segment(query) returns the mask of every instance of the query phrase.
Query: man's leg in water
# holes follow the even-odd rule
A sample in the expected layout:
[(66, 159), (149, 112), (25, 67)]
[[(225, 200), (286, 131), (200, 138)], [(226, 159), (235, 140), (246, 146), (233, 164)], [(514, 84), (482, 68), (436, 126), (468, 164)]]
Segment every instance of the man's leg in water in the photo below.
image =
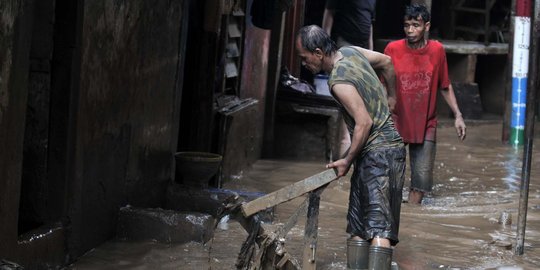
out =
[(433, 170), (436, 151), (436, 143), (432, 141), (425, 141), (421, 144), (408, 144), (411, 169), (411, 186), (409, 194), (409, 203), (415, 204), (419, 204), (422, 202), (424, 195), (432, 190), (433, 180)]

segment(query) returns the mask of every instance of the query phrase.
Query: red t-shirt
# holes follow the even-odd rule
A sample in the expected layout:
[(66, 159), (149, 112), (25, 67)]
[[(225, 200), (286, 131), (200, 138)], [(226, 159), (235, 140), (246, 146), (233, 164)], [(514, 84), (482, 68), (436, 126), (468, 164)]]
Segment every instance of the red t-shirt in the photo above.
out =
[(448, 88), (450, 84), (445, 51), (441, 43), (433, 40), (428, 40), (427, 44), (424, 48), (418, 49), (412, 49), (407, 46), (405, 39), (390, 42), (385, 49), (384, 53), (392, 58), (393, 63), (396, 75), (396, 96), (397, 102), (393, 116), (396, 127), (403, 139), (407, 143), (423, 143), (424, 140), (435, 141), (437, 120), (436, 115), (436, 110), (437, 90)]

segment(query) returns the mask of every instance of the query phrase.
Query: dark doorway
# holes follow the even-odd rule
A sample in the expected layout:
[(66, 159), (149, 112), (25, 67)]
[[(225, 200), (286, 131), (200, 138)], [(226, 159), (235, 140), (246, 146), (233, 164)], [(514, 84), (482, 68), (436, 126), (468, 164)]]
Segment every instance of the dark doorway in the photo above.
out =
[(61, 0), (44, 0), (35, 2), (32, 41), (30, 56), (30, 63), (28, 91), (23, 156), (22, 177), (20, 195), (18, 230), (20, 236), (45, 224), (59, 221), (64, 212), (66, 197), (66, 189), (69, 123), (70, 118), (71, 82), (72, 67), (76, 36), (77, 1)]

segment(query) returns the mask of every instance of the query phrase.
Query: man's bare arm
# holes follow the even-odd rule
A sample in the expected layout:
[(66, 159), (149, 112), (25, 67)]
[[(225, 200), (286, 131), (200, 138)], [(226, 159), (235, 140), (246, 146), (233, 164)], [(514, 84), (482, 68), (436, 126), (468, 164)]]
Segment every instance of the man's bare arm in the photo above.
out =
[(358, 93), (354, 86), (347, 84), (335, 84), (332, 88), (335, 98), (341, 103), (348, 113), (354, 118), (355, 124), (350, 148), (346, 156), (343, 158), (327, 165), (328, 168), (337, 168), (338, 172), (338, 177), (346, 175), (353, 161), (360, 153), (362, 148), (367, 140), (373, 121), (366, 109), (363, 99)]
[(453, 88), (451, 84), (450, 83), (449, 87), (441, 90), (441, 93), (443, 97), (451, 109), (455, 117), (455, 126), (458, 137), (462, 140), (464, 140), (466, 136), (466, 126), (463, 118), (459, 108), (457, 102)]

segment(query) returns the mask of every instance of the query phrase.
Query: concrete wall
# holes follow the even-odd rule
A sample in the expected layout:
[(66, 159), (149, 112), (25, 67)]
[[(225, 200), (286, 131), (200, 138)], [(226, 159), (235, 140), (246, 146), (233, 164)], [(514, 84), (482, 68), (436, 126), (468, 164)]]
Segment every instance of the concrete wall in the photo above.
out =
[(68, 243), (75, 255), (79, 255), (114, 235), (119, 206), (127, 204), (150, 207), (160, 206), (166, 184), (172, 177), (173, 154), (176, 149), (180, 90), (178, 81), (180, 73), (179, 68), (184, 1), (101, 1), (85, 1), (82, 28), (80, 81), (78, 85), (79, 93), (76, 106), (77, 132), (75, 140), (74, 167), (72, 194), (80, 194), (71, 198), (69, 214), (72, 218), (72, 233), (77, 236)]
[[(184, 71), (183, 55), (187, 32), (188, 0), (150, 1), (119, 1), (97, 0), (93, 1), (51, 0), (37, 2), (32, 0), (9, 0), (0, 2), (0, 129), (0, 249), (0, 258), (20, 263), (28, 269), (44, 269), (71, 261), (115, 235), (119, 207), (128, 204), (141, 207), (160, 207), (167, 184), (174, 176), (174, 158), (182, 125), (179, 118)], [(239, 174), (259, 158), (263, 135), (264, 103), (268, 55), (269, 31), (256, 28), (249, 23), (246, 27), (240, 98), (254, 98), (260, 100), (257, 105), (235, 116), (228, 133), (224, 169), (228, 176)], [(24, 231), (18, 229), (20, 209), (21, 200), (38, 209), (34, 224)], [(25, 154), (24, 148), (39, 154), (37, 166), (24, 167)], [(34, 174), (30, 178), (22, 172)]]
[[(128, 204), (147, 207), (161, 206), (166, 184), (173, 176), (173, 154), (176, 150), (183, 74), (183, 54), (188, 0), (163, 1), (80, 1), (58, 0), (54, 1), (8, 0), (0, 2), (0, 129), (0, 243), (0, 258), (19, 263), (29, 269), (45, 269), (76, 258), (115, 234), (119, 207)], [(39, 221), (44, 224), (25, 233), (18, 229), (22, 182), (40, 187), (24, 192), (31, 195), (28, 201), (36, 200), (42, 202)], [(24, 149), (31, 148), (36, 145), (39, 166), (29, 171), (37, 172), (29, 183), (23, 172)], [(41, 142), (28, 134), (46, 134)], [(34, 18), (44, 24), (33, 27)], [(40, 122), (33, 125), (28, 119)]]

